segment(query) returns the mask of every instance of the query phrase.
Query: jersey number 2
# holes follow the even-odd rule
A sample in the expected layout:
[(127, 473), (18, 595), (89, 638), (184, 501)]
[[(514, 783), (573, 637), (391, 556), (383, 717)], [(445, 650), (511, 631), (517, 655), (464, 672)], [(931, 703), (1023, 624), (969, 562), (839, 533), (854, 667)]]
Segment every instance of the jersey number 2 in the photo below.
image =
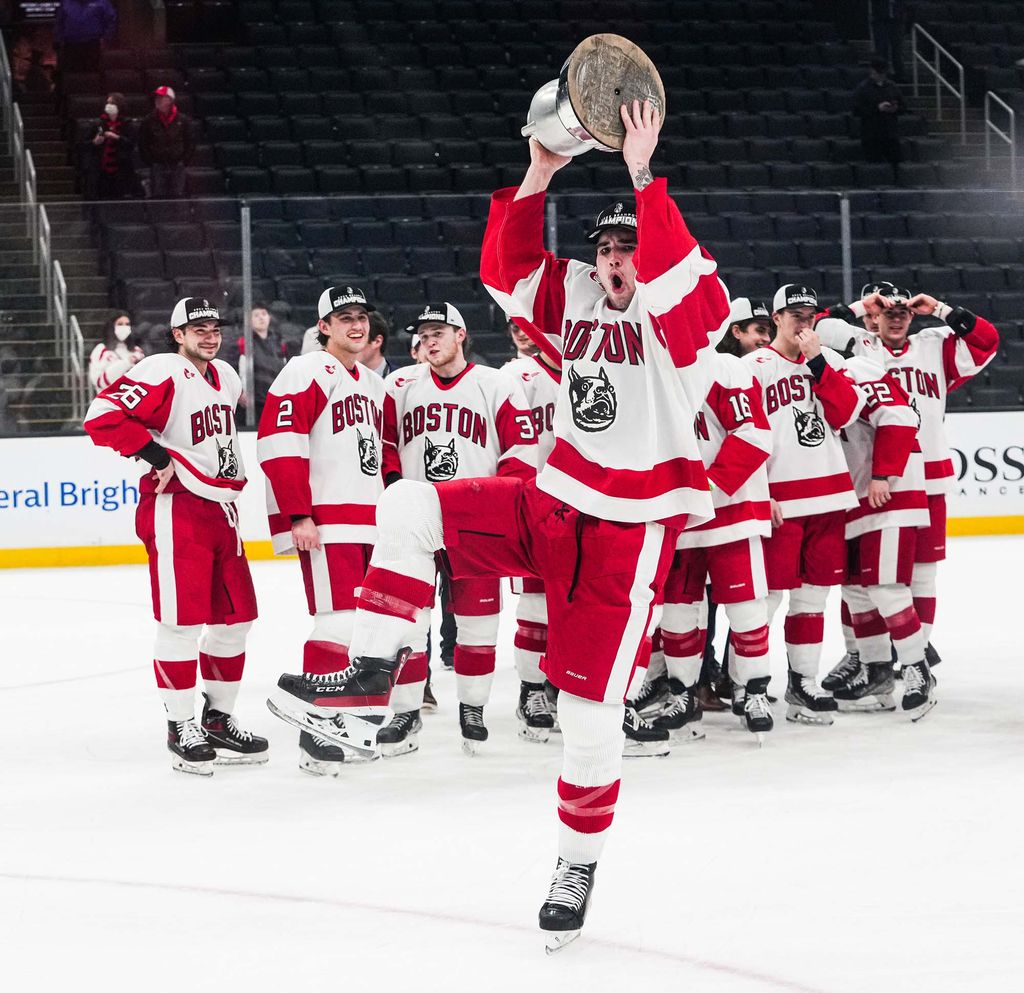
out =
[(293, 407), (293, 401), (289, 399), (285, 399), (280, 402), (276, 424), (277, 429), (286, 429), (292, 427)]

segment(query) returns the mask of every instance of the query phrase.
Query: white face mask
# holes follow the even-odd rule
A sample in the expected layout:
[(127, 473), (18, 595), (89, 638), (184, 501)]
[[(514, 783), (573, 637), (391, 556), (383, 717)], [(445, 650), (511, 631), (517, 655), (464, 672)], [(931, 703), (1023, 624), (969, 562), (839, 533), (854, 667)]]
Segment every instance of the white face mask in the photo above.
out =
[(118, 114), (118, 106), (112, 103), (109, 103), (105, 105), (104, 109), (107, 115), (112, 118), (116, 118)]
[(132, 334), (132, 327), (129, 325), (116, 325), (114, 328), (115, 335), (119, 342), (124, 342)]

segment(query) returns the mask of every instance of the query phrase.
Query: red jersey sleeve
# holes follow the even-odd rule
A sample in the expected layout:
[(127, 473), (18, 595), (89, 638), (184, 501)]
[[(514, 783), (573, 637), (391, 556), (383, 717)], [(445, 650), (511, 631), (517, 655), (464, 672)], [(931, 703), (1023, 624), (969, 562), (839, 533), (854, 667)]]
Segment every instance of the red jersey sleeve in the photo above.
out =
[(759, 387), (754, 386), (745, 389), (725, 387), (715, 382), (708, 396), (707, 403), (728, 433), (713, 463), (706, 472), (714, 484), (731, 496), (738, 491), (770, 456), (772, 443), (769, 423), (761, 404)]
[(524, 394), (517, 384), (499, 403), (495, 418), (496, 426), (501, 453), (497, 469), (497, 476), (514, 476), (525, 480), (535, 477), (537, 470), (538, 436), (536, 426)]
[[(160, 378), (154, 382), (147, 382), (143, 375), (132, 377), (126, 375), (105, 389), (94, 398), (87, 412), (84, 424), (85, 430), (97, 445), (114, 449), (124, 456), (133, 456), (153, 440), (150, 431), (162, 431), (168, 419), (174, 394), (173, 377)], [(141, 373), (145, 372), (141, 363), (135, 368)]]

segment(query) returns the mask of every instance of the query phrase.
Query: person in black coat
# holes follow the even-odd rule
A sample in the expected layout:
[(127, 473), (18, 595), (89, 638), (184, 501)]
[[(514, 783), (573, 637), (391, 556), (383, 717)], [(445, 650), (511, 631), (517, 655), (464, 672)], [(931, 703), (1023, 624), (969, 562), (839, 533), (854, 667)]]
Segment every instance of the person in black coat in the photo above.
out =
[(154, 198), (182, 198), (185, 193), (186, 174), (185, 170), (193, 155), (195, 146), (192, 120), (178, 109), (174, 90), (168, 86), (160, 86), (154, 92), (154, 110), (141, 121), (138, 139), (140, 158), (149, 170), (149, 197)]
[(877, 58), (871, 61), (869, 76), (858, 85), (853, 96), (853, 112), (861, 120), (861, 142), (865, 159), (870, 162), (889, 162), (895, 167), (901, 160), (898, 121), (898, 115), (902, 109), (902, 97), (898, 86), (887, 77), (887, 65), (885, 60)]
[(87, 198), (104, 200), (121, 199), (136, 195), (138, 184), (133, 162), (134, 138), (134, 128), (122, 112), (125, 100), (121, 93), (108, 93), (103, 111), (85, 142), (84, 169), (84, 192)]

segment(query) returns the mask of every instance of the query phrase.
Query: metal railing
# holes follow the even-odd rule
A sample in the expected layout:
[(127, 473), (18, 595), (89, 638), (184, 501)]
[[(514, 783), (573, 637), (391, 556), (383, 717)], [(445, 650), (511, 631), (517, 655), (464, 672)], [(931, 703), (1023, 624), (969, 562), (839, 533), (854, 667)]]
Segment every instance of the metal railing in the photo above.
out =
[(53, 285), (50, 297), (53, 310), (52, 322), (55, 330), (55, 353), (62, 359), (62, 371), (66, 376), (70, 371), (70, 357), (69, 318), (67, 304), (67, 287), (60, 263), (56, 260), (52, 263), (53, 275)]
[[(966, 103), (963, 65), (926, 30), (919, 24), (915, 23), (912, 28), (911, 37), (913, 94), (916, 98), (920, 95), (919, 76), (919, 66), (923, 66), (934, 78), (936, 110), (936, 119), (940, 121), (944, 119), (942, 101), (943, 89), (948, 90), (959, 103), (959, 111), (961, 144), (966, 144)], [(957, 70), (958, 88), (942, 72), (942, 56)], [(927, 58), (919, 52), (919, 37), (933, 46), (933, 61)]]
[(85, 347), (83, 334), (76, 316), (71, 314), (68, 326), (68, 384), (71, 395), (72, 419), (78, 423), (84, 419), (89, 399), (89, 393), (86, 378)]
[[(991, 170), (991, 139), (993, 133), (1001, 140), (1007, 143), (1009, 147), (1010, 165), (1010, 185), (1012, 189), (1016, 189), (1016, 140), (1015, 111), (995, 93), (987, 90), (984, 101), (985, 147), (986, 170)], [(996, 104), (1006, 112), (1008, 119), (1008, 131), (1001, 130), (991, 119), (991, 104)]]

